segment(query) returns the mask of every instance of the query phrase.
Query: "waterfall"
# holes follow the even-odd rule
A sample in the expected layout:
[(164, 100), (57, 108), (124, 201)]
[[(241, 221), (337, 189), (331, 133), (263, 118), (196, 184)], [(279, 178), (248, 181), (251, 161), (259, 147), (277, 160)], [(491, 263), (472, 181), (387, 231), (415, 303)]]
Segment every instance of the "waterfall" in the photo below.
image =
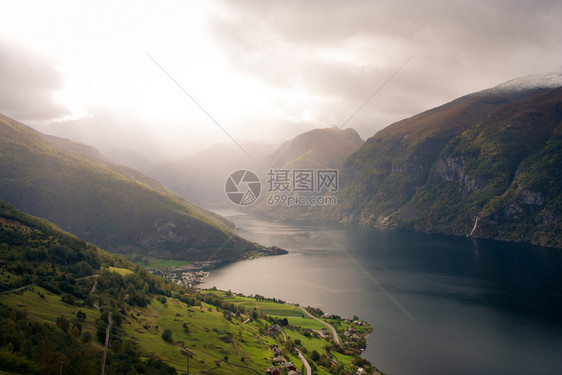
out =
[(477, 215), (475, 219), (474, 225), (471, 231), (467, 236), (468, 237), (472, 236), (472, 235), (476, 229), (478, 224), (478, 220), (479, 218)]

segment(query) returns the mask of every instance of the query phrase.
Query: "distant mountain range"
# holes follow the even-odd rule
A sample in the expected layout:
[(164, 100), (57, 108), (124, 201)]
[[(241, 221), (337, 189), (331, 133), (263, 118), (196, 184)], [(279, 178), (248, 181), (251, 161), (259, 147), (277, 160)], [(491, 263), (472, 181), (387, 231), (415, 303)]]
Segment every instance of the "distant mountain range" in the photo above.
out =
[[(282, 218), (348, 222), (362, 225), (524, 242), (562, 248), (562, 73), (552, 73), (519, 78), (489, 89), (464, 96), (451, 102), (390, 125), (364, 142), (354, 130), (330, 128), (307, 131), (278, 146), (256, 142), (242, 142), (251, 159), (233, 143), (217, 145), (179, 161), (155, 168), (148, 173), (173, 190), (175, 194), (156, 181), (135, 170), (109, 163), (96, 149), (59, 138), (43, 135), (5, 117), (0, 117), (0, 197), (28, 212), (48, 219), (65, 229), (101, 246), (126, 252), (143, 252), (163, 256), (198, 257), (227, 241), (229, 250), (221, 253), (228, 259), (242, 257), (246, 248), (252, 253), (267, 250), (236, 237), (228, 242), (232, 225), (223, 219), (186, 201), (216, 206), (229, 204), (223, 191), (228, 174), (238, 169), (249, 169), (257, 173), (262, 182), (262, 197), (247, 211)], [(337, 169), (340, 177), (337, 205), (286, 207), (265, 204), (267, 171), (271, 169)]]
[(248, 169), (261, 176), (262, 184), (266, 181), (266, 173), (269, 168), (283, 169), (306, 168), (341, 168), (346, 158), (359, 148), (363, 142), (358, 133), (352, 129), (339, 130), (334, 128), (312, 130), (299, 135), (277, 146), (260, 142), (241, 141), (241, 145), (253, 158), (248, 157), (237, 145), (231, 142), (217, 144), (201, 152), (189, 156), (181, 160), (163, 165), (149, 172), (149, 174), (177, 193), (189, 200), (201, 204), (212, 205), (230, 205), (225, 195), (225, 182), (228, 176), (233, 172), (240, 169)]
[(193, 204), (173, 193), (158, 182), (135, 170), (107, 162), (103, 156), (93, 148), (55, 137), (43, 135), (16, 121), (0, 115), (0, 197), (21, 210), (46, 219), (68, 231), (108, 250), (129, 254), (133, 253), (175, 259), (228, 261), (256, 255), (282, 253), (281, 249), (270, 249), (247, 241), (232, 233), (233, 225), (225, 219)]
[(230, 174), (239, 169), (259, 170), (265, 157), (275, 149), (274, 145), (261, 142), (242, 141), (238, 142), (251, 157), (251, 159), (239, 146), (232, 142), (225, 142), (216, 144), (202, 151), (188, 156), (182, 159), (164, 164), (148, 172), (148, 174), (155, 178), (184, 198), (199, 204), (213, 205), (228, 204), (225, 194), (225, 181)]
[(530, 76), (510, 81), (491, 89), (468, 95), (410, 118), (394, 123), (368, 139), (362, 147), (346, 160), (342, 174), (342, 187), (337, 208), (322, 210), (323, 219), (360, 223), (369, 226), (410, 229), (420, 231), (527, 242), (562, 248), (562, 74), (556, 73)]

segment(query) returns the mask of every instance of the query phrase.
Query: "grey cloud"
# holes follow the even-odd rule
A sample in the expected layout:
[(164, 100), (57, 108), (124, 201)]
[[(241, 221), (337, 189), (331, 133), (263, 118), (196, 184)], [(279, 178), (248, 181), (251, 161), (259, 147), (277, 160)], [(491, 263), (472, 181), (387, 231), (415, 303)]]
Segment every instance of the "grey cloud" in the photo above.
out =
[(47, 58), (34, 54), (17, 46), (0, 42), (0, 112), (21, 121), (49, 121), (70, 114), (68, 109), (55, 101), (54, 94), (64, 86), (64, 76), (55, 67), (55, 63)]
[(471, 39), (479, 44), (496, 46), (498, 42), (518, 44), (522, 41), (535, 42), (557, 41), (558, 37), (554, 33), (544, 31), (555, 27), (560, 30), (557, 20), (562, 7), (558, 1), (526, 1), (500, 0), (483, 2), (446, 0), (440, 1), (374, 1), (368, 0), (349, 2), (342, 2), (338, 0), (294, 1), (277, 1), (265, 2), (256, 0), (237, 2), (221, 2), (229, 11), (231, 20), (239, 22), (254, 33), (268, 29), (293, 43), (318, 46), (323, 44), (330, 45), (355, 37), (364, 36), (388, 35), (399, 38), (404, 37), (417, 42), (427, 39), (434, 39), (443, 41), (461, 37)]
[[(377, 111), (379, 115), (364, 113), (365, 118), (393, 118), (390, 112), (411, 115), (467, 93), (486, 88), (518, 76), (559, 69), (562, 53), (559, 48), (562, 34), (562, 6), (559, 1), (524, 1), (502, 0), (481, 2), (467, 1), (358, 1), (351, 2), (331, 1), (266, 1), (250, 0), (239, 2), (220, 1), (221, 12), (207, 23), (208, 30), (219, 46), (230, 64), (281, 88), (300, 86), (328, 98), (339, 98), (341, 106), (331, 104), (319, 110), (325, 118), (344, 118), (359, 105), (411, 54), (415, 54), (414, 59), (384, 90), (366, 110)], [(342, 61), (327, 61), (314, 54), (326, 48), (343, 50), (351, 45), (357, 46), (365, 60), (364, 67)]]

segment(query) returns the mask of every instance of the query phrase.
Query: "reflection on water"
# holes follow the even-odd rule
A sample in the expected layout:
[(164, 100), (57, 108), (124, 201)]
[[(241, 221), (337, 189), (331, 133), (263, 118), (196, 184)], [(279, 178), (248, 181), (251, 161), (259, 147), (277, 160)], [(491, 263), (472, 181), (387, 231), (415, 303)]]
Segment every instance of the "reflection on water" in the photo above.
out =
[[(369, 339), (365, 356), (383, 370), (391, 374), (503, 374), (545, 374), (562, 373), (562, 283), (562, 251), (532, 246), (416, 233), (339, 226), (328, 228), (329, 235), (315, 225), (298, 225), (262, 220), (250, 215), (233, 212), (219, 212), (241, 227), (242, 237), (267, 245), (276, 245), (291, 251), (288, 255), (253, 260), (229, 265), (213, 271), (205, 285), (251, 294), (260, 294), (306, 305), (317, 306), (328, 312), (350, 317), (356, 314), (374, 325), (375, 330)], [(376, 284), (373, 279), (383, 287), (414, 319), (409, 319)], [(362, 272), (361, 267), (369, 273), (369, 277)], [(346, 253), (358, 261), (361, 268)]]

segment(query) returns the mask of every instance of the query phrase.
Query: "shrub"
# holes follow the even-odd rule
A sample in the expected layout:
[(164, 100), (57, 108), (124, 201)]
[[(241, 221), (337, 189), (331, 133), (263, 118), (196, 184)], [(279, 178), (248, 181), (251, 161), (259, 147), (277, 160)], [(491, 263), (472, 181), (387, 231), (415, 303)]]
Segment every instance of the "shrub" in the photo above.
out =
[(162, 334), (162, 339), (167, 342), (171, 343), (173, 341), (172, 334), (171, 330), (169, 329), (165, 329)]
[(60, 316), (56, 318), (56, 324), (62, 331), (66, 333), (70, 327), (70, 324), (68, 320), (62, 316)]
[(311, 360), (315, 361), (315, 362), (319, 360), (320, 358), (320, 354), (315, 350), (313, 350), (310, 356)]

